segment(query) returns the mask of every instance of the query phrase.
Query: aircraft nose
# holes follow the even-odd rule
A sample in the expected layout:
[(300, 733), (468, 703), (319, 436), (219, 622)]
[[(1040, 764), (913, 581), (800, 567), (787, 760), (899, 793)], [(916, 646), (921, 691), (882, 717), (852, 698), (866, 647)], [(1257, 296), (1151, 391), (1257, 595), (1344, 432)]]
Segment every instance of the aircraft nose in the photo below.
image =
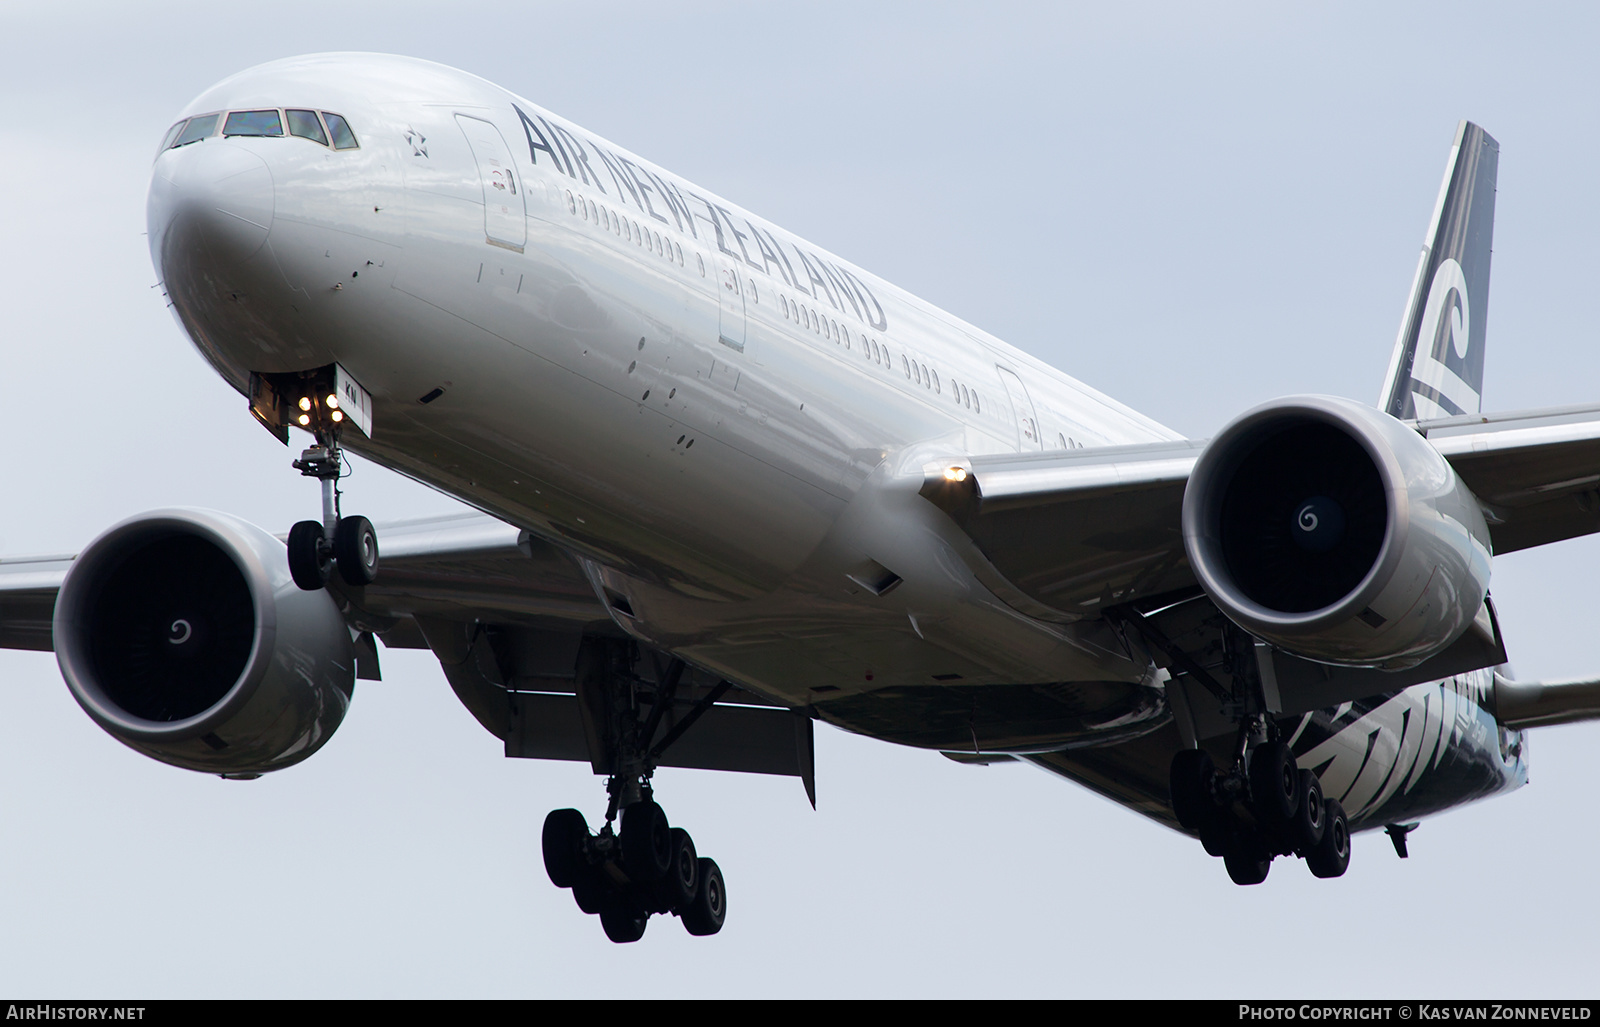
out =
[(197, 242), (217, 265), (243, 264), (260, 251), (270, 234), (274, 213), (274, 181), (267, 163), (259, 156), (224, 139), (209, 139), (161, 154), (154, 173), (146, 212), (153, 261), (165, 279), (170, 260), (178, 250), (191, 253), (190, 247)]

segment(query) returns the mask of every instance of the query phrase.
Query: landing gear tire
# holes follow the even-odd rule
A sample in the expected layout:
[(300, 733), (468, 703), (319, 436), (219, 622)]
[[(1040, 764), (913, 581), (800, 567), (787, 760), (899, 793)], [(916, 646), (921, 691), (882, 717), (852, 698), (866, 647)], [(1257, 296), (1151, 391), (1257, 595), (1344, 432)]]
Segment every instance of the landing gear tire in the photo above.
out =
[(588, 825), (580, 811), (573, 809), (553, 810), (545, 819), (542, 831), (542, 852), (546, 870), (551, 882), (559, 888), (573, 888), (588, 868), (583, 856), (583, 844), (589, 837)]
[(1198, 830), (1202, 845), (1207, 854), (1213, 857), (1224, 857), (1232, 844), (1233, 833), (1226, 824), (1221, 823), (1218, 817), (1209, 822), (1203, 823)]
[(317, 521), (303, 521), (293, 524), (287, 540), (289, 570), (295, 583), (301, 590), (314, 591), (325, 587), (331, 574), (332, 564), (328, 554), (323, 526)]
[(379, 560), (379, 552), (375, 531), (369, 520), (361, 516), (349, 516), (338, 519), (333, 542), (333, 554), (341, 579), (351, 587), (363, 587), (375, 582)]
[(1175, 753), (1170, 767), (1169, 780), (1171, 801), (1174, 814), (1180, 825), (1191, 830), (1200, 830), (1207, 821), (1214, 818), (1214, 804), (1210, 789), (1215, 775), (1214, 763), (1205, 750), (1189, 749)]
[(591, 869), (573, 883), (572, 888), (574, 899), (581, 912), (591, 915), (603, 913), (613, 901), (614, 889), (608, 881), (597, 871)]
[(615, 943), (630, 943), (639, 940), (645, 932), (649, 914), (635, 908), (628, 901), (614, 900), (601, 910), (599, 914), (602, 926), (608, 938)]
[(1326, 799), (1325, 804), (1325, 828), (1323, 837), (1319, 844), (1307, 852), (1305, 859), (1308, 867), (1314, 876), (1325, 879), (1342, 876), (1348, 867), (1350, 856), (1350, 838), (1347, 818), (1341, 804), (1335, 799)]
[(1230, 878), (1236, 885), (1246, 886), (1260, 884), (1267, 878), (1270, 868), (1271, 856), (1262, 852), (1259, 846), (1245, 842), (1232, 847), (1223, 857), (1226, 868)]
[(620, 841), (624, 868), (631, 879), (644, 886), (655, 886), (665, 878), (671, 869), (673, 856), (672, 833), (664, 811), (653, 801), (648, 799), (629, 806), (622, 813)]
[(1272, 827), (1286, 827), (1293, 821), (1300, 802), (1300, 777), (1298, 768), (1292, 753), (1287, 745), (1281, 742), (1270, 742), (1257, 748), (1252, 754), (1249, 775), (1254, 810)]
[(1300, 789), (1301, 797), (1290, 831), (1294, 851), (1304, 856), (1314, 850), (1322, 841), (1327, 823), (1325, 801), (1318, 778), (1310, 770), (1300, 770)]
[(710, 936), (720, 931), (725, 921), (726, 913), (726, 894), (724, 881), (717, 864), (709, 858), (698, 858), (697, 863), (699, 882), (694, 898), (683, 910), (681, 918), (688, 933), (695, 936)]
[(657, 913), (682, 913), (694, 900), (699, 884), (699, 872), (698, 859), (693, 840), (687, 832), (680, 828), (673, 828), (670, 833), (672, 854), (670, 869), (656, 890)]

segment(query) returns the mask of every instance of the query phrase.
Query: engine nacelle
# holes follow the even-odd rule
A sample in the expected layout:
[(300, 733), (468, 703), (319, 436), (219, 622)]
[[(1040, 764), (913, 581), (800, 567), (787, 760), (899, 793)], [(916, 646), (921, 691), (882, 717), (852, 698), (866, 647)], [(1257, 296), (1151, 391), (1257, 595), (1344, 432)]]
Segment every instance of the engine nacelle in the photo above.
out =
[(1303, 657), (1327, 663), (1400, 669), (1413, 666), (1448, 647), (1471, 624), (1487, 593), (1490, 574), (1490, 537), (1478, 502), (1444, 458), (1419, 434), (1391, 416), (1346, 399), (1308, 395), (1274, 401), (1245, 413), (1221, 431), (1199, 458), (1186, 487), (1182, 517), (1187, 556), (1204, 590), (1231, 620), (1256, 636)]
[(326, 590), (301, 591), (290, 577), (285, 544), (257, 526), (208, 510), (168, 509), (139, 515), (116, 525), (94, 540), (74, 561), (61, 586), (54, 614), (54, 643), (60, 668), (75, 698), (96, 723), (124, 744), (162, 762), (197, 771), (247, 777), (293, 765), (320, 749), (342, 721), (353, 693), (356, 654), (344, 619)]

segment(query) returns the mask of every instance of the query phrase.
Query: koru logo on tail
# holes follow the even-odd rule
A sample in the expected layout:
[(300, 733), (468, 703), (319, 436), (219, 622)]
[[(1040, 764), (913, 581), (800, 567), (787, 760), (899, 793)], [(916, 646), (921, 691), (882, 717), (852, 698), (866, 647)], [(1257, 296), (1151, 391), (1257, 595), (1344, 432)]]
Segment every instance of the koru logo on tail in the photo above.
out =
[(1471, 321), (1470, 301), (1463, 269), (1455, 259), (1446, 259), (1436, 268), (1419, 327), (1412, 369), (1412, 390), (1416, 416), (1424, 419), (1478, 411), (1480, 406), (1479, 391), (1447, 366), (1446, 360), (1452, 352), (1458, 365), (1466, 358), (1470, 343)]

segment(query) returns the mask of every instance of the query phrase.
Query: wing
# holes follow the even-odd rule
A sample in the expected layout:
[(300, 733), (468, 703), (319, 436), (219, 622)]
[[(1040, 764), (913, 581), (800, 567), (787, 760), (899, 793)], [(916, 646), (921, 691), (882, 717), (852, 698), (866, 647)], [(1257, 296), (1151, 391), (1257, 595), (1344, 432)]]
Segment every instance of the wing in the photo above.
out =
[[(1100, 607), (1180, 590), (1196, 583), (1184, 554), (1179, 513), (1188, 476), (1205, 444), (1202, 440), (1107, 448), (965, 458), (925, 467), (921, 494), (957, 522), (999, 572), (1030, 597), (1065, 614), (1093, 615)], [(1414, 426), (1445, 457), (1484, 506), (1495, 553), (1502, 554), (1600, 531), (1600, 406), (1581, 406), (1418, 421)]]
[(42, 651), (52, 651), (52, 621), (56, 596), (65, 574), (73, 559), (72, 555), (49, 556), (0, 559), (0, 648)]
[(533, 624), (611, 622), (583, 571), (565, 553), (524, 531), (478, 512), (463, 513), (380, 525), (381, 572), (377, 582), (359, 590), (334, 584), (353, 621), (377, 634), (391, 648), (427, 648), (419, 624), (430, 619), (464, 623)]
[[(471, 512), (393, 523), (378, 528), (382, 547), (382, 578), (364, 590), (341, 590), (353, 620), (392, 647), (426, 648), (415, 619), (430, 617), (461, 621), (534, 622), (554, 620), (581, 623), (610, 620), (583, 574), (573, 562), (551, 546), (487, 515)], [(56, 596), (73, 555), (0, 558), (0, 648), (52, 651), (51, 628)]]
[[(381, 567), (376, 583), (353, 589), (334, 578), (329, 587), (354, 630), (358, 630), (358, 677), (379, 678), (377, 638), (388, 648), (432, 649), (454, 691), (475, 718), (505, 743), (506, 756), (587, 761), (600, 773), (613, 768), (602, 725), (618, 715), (634, 715), (631, 688), (642, 683), (663, 698), (659, 715), (651, 706), (659, 765), (799, 776), (814, 799), (811, 719), (675, 661), (656, 661), (632, 643), (599, 601), (584, 568), (563, 551), (515, 527), (476, 511), (380, 525)], [(0, 559), (0, 647), (50, 651), (55, 600), (73, 555)], [(596, 659), (632, 662), (626, 679), (586, 672)], [(615, 695), (604, 684), (622, 681), (628, 695)]]
[(1418, 428), (1448, 460), (1483, 505), (1497, 555), (1600, 531), (1600, 406), (1583, 406), (1489, 415), (1468, 415), (1418, 423)]
[(1180, 519), (1184, 485), (1205, 443), (1187, 440), (1142, 445), (976, 457), (925, 467), (921, 494), (951, 516), (1001, 574), (1036, 601), (1066, 613), (1093, 617), (1103, 605), (1180, 589), (1195, 584), (1184, 553)]

